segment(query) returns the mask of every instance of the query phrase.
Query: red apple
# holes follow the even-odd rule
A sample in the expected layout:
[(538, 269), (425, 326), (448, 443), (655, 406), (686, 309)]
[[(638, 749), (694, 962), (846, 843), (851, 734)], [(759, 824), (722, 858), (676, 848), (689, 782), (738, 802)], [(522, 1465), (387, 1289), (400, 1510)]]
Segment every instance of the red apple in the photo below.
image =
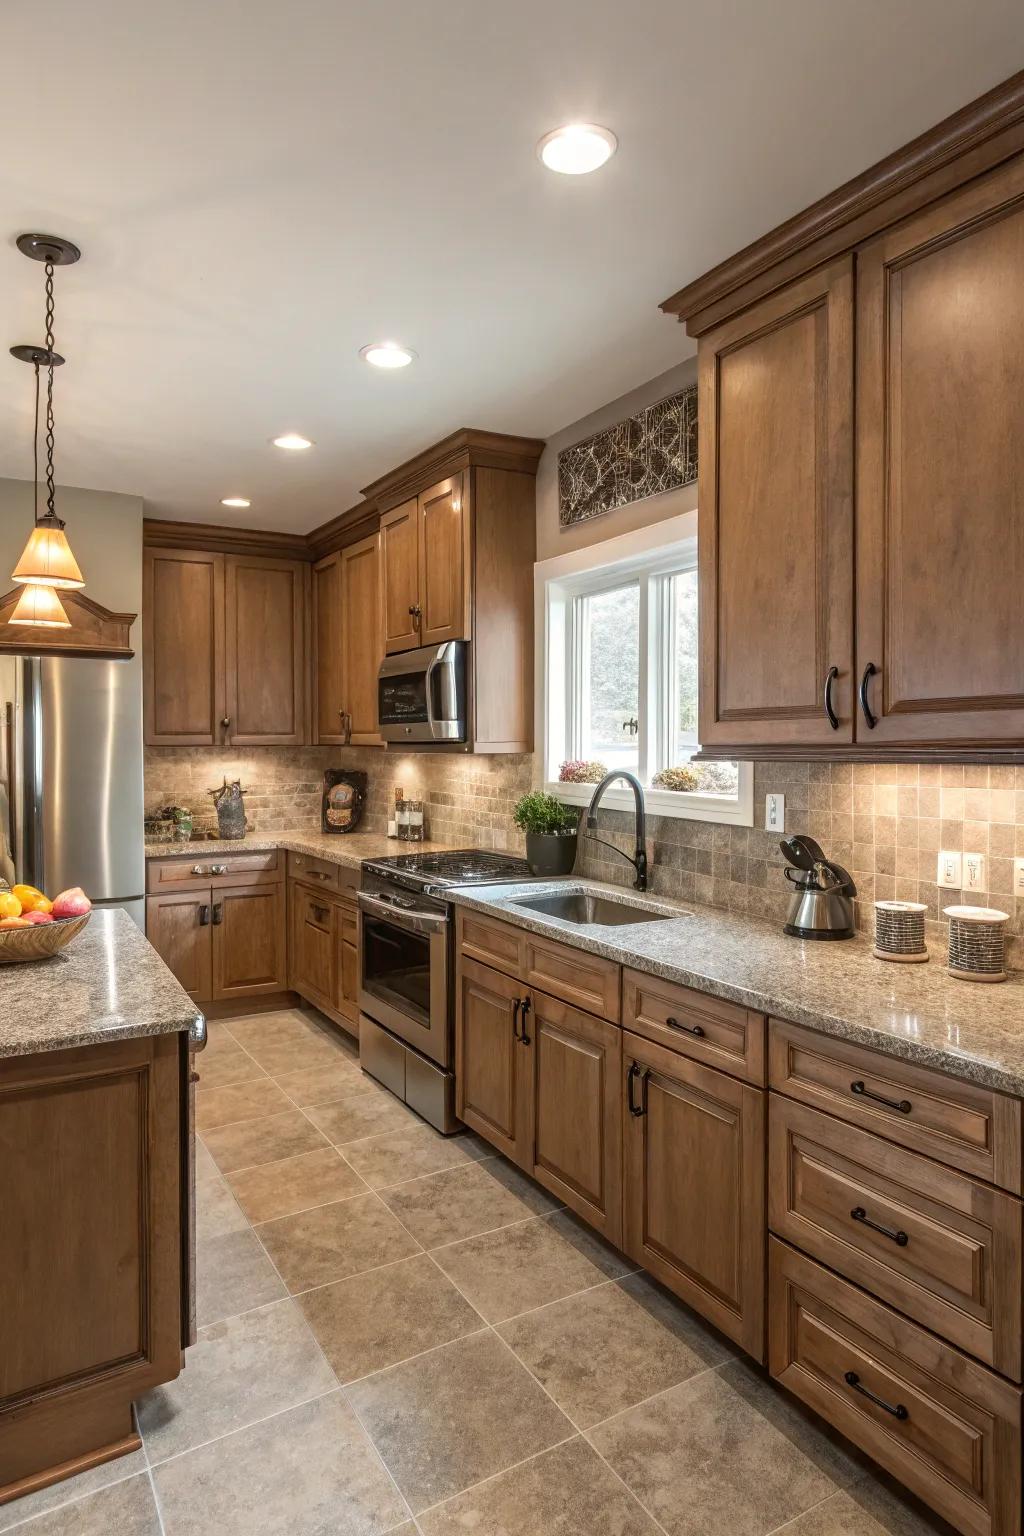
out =
[(54, 919), (51, 913), (38, 910), (33, 910), (23, 914), (26, 921), (31, 924), (36, 925), (53, 923)]
[(91, 903), (81, 888), (75, 887), (63, 891), (53, 900), (52, 915), (54, 919), (65, 919), (85, 914), (91, 910)]

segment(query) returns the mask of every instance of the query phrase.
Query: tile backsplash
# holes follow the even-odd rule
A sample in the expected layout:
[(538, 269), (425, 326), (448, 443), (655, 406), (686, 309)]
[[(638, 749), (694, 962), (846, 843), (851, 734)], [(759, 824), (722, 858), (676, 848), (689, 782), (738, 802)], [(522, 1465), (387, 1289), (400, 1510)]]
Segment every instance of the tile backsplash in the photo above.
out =
[[(961, 902), (996, 906), (1011, 914), (1009, 964), (1024, 968), (1024, 900), (1013, 895), (1013, 860), (1024, 855), (1024, 769), (1003, 766), (831, 764), (788, 762), (756, 764), (754, 774), (754, 828), (746, 829), (674, 818), (650, 817), (649, 834), (655, 841), (651, 891), (782, 922), (790, 899), (776, 836), (762, 831), (765, 794), (784, 793), (787, 832), (809, 832), (829, 855), (850, 870), (858, 886), (858, 925), (872, 927), (872, 900), (894, 897), (926, 903), (929, 937), (945, 937), (941, 908)], [(262, 833), (319, 825), (322, 772), (329, 766), (365, 769), (370, 783), (364, 829), (384, 832), (395, 784), (426, 803), (429, 834), (440, 841), (520, 851), (524, 843), (510, 820), (515, 801), (533, 785), (532, 756), (465, 757), (443, 754), (385, 755), (371, 749), (257, 748), (226, 752), (211, 749), (149, 748), (145, 756), (146, 811), (170, 802), (188, 805), (196, 814), (214, 815), (208, 791), (226, 778), (243, 780), (250, 823)], [(970, 893), (936, 887), (938, 849), (984, 854), (987, 891)], [(632, 878), (627, 864), (593, 845), (585, 853), (584, 873), (623, 884)], [(601, 812), (600, 834), (625, 848), (632, 845), (632, 817), (620, 812)]]

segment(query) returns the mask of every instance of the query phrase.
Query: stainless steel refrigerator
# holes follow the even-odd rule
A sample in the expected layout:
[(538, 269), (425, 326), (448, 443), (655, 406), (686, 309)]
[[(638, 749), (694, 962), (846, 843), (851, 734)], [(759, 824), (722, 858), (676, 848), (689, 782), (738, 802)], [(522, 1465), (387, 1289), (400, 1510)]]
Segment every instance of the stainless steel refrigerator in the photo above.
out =
[(81, 886), (96, 906), (124, 907), (144, 930), (144, 894), (142, 712), (140, 668), (138, 658), (128, 661), (74, 659), (14, 659), (5, 661), (0, 684), (0, 875), (41, 888), (50, 896), (70, 886)]

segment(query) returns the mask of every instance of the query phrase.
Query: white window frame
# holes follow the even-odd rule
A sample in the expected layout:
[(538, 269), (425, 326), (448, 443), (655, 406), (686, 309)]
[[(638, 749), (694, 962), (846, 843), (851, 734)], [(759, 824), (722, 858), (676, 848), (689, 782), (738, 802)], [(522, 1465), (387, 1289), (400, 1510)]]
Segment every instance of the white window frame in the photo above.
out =
[[(596, 786), (568, 784), (557, 780), (557, 763), (568, 754), (566, 746), (576, 732), (572, 714), (581, 707), (575, 697), (573, 620), (575, 599), (616, 588), (636, 579), (640, 587), (640, 633), (646, 635), (649, 606), (667, 601), (668, 584), (658, 578), (696, 566), (696, 512), (687, 512), (652, 526), (535, 564), (536, 672), (536, 718), (540, 781), (545, 789), (569, 804), (586, 806)], [(660, 653), (650, 667), (647, 645), (641, 645), (638, 683), (639, 715), (638, 750), (641, 780), (648, 779), (657, 761), (669, 758), (664, 739), (652, 739), (651, 721), (662, 734), (670, 729), (671, 703), (674, 696), (674, 646), (669, 654)], [(753, 765), (739, 762), (737, 797), (647, 789), (646, 800), (649, 814), (748, 827), (753, 825)], [(633, 796), (626, 786), (610, 785), (601, 804), (612, 809), (632, 810)]]

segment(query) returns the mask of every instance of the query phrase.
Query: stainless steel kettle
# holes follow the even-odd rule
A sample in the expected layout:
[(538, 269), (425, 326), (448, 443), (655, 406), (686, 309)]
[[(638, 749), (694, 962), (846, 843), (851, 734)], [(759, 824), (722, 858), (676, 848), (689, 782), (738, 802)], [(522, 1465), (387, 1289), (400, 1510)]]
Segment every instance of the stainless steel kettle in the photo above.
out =
[(854, 937), (855, 929), (853, 899), (856, 895), (856, 887), (849, 873), (841, 866), (829, 860), (814, 839), (801, 835), (780, 841), (780, 847), (787, 861), (785, 876), (795, 888), (784, 928), (785, 934), (811, 940), (836, 940)]

